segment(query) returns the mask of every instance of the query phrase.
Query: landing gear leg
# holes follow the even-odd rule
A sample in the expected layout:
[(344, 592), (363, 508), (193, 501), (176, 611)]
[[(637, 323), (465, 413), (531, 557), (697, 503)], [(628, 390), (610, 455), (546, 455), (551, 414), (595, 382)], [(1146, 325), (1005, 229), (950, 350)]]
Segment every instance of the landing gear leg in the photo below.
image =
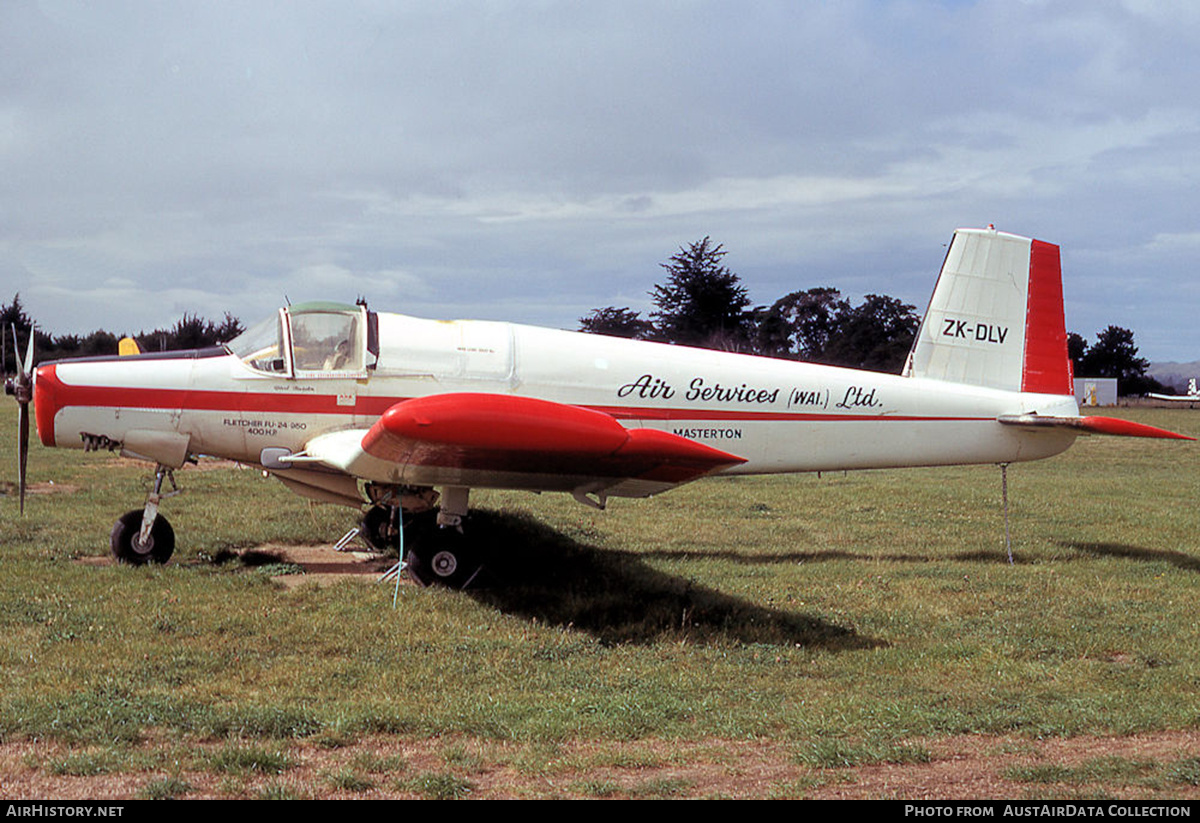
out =
[(462, 526), (468, 510), (469, 488), (449, 487), (442, 490), (442, 505), (437, 515), (436, 528), (416, 530), (408, 541), (408, 570), (413, 579), (425, 586), (436, 584), (459, 589), (466, 589), (475, 582), (483, 569), (475, 549)]
[[(172, 469), (159, 465), (156, 470), (154, 485), (142, 510), (132, 510), (121, 517), (114, 526), (110, 536), (110, 547), (114, 556), (119, 562), (135, 565), (167, 562), (173, 553), (175, 544), (174, 532), (167, 519), (159, 514), (159, 506), (162, 500), (175, 496), (181, 492), (174, 479)], [(164, 494), (162, 489), (165, 478), (170, 480), (172, 491)]]

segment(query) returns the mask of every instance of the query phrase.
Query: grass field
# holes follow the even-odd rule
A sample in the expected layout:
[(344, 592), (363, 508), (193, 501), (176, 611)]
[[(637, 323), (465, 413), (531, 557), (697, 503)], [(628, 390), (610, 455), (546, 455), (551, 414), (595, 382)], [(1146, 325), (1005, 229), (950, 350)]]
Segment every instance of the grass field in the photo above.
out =
[[(151, 468), (110, 456), (33, 447), (26, 515), (19, 518), (12, 484), (0, 502), (0, 797), (25, 796), (39, 786), (91, 796), (519, 796), (524, 797), (921, 796), (899, 776), (942, 767), (950, 750), (975, 749), (994, 792), (1041, 797), (1200, 797), (1200, 623), (1195, 605), (1200, 573), (1200, 476), (1196, 444), (1089, 437), (1060, 458), (1009, 468), (1014, 565), (1006, 560), (998, 468), (975, 467), (704, 481), (645, 502), (616, 500), (607, 512), (593, 512), (564, 496), (477, 492), (474, 528), (493, 544), (493, 588), (466, 593), (402, 585), (395, 608), (391, 585), (279, 586), (272, 577), (298, 568), (240, 561), (238, 554), (263, 544), (333, 544), (354, 522), (350, 509), (310, 505), (254, 471), (224, 466), (185, 469), (177, 475), (186, 492), (164, 505), (180, 544), (167, 567), (129, 568), (83, 561), (105, 556), (112, 521), (144, 500)], [(1150, 424), (1200, 435), (1200, 411), (1113, 410)], [(15, 477), (15, 410), (6, 403), (0, 433), (4, 477)], [(1087, 739), (1108, 742), (1070, 758), (1045, 748)]]

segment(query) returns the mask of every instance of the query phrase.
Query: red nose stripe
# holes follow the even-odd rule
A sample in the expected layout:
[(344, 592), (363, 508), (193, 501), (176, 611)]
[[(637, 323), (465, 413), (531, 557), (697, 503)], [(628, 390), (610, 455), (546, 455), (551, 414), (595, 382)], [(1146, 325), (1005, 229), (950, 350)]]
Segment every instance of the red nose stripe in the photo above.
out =
[(47, 448), (56, 446), (54, 427), (55, 416), (62, 406), (61, 399), (63, 385), (57, 376), (55, 364), (38, 368), (36, 374), (33, 399), (37, 432), (40, 440)]

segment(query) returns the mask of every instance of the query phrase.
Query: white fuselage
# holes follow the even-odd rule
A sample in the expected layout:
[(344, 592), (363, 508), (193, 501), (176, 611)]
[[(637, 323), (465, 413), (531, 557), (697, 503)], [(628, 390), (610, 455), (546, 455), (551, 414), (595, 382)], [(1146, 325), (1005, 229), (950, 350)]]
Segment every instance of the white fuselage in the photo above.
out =
[[(167, 464), (163, 457), (182, 450), (257, 464), (265, 448), (301, 452), (315, 436), (343, 430), (369, 428), (395, 402), (429, 395), (467, 392), (526, 396), (607, 412), (628, 428), (655, 428), (735, 454), (747, 461), (723, 473), (746, 474), (1023, 461), (1048, 457), (1069, 448), (1075, 437), (1074, 430), (1014, 428), (996, 422), (1000, 414), (1078, 415), (1074, 397), (1006, 391), (947, 382), (578, 333), (482, 321), (433, 321), (392, 314), (379, 314), (379, 353), (372, 367), (354, 376), (283, 377), (256, 370), (231, 353), (214, 353), (59, 362), (38, 370), (38, 433), (48, 445), (83, 447), (87, 443), (144, 443), (143, 455)], [(513, 485), (483, 477), (466, 478), (473, 486)]]

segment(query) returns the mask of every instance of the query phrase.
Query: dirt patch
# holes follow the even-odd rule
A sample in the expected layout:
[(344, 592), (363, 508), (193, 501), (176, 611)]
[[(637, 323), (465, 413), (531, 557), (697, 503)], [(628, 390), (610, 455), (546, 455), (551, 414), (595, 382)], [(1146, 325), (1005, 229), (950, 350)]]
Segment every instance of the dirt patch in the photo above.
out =
[(276, 775), (234, 774), (209, 766), (215, 754), (239, 743), (196, 743), (183, 764), (169, 740), (146, 742), (130, 761), (174, 761), (172, 771), (150, 769), (86, 776), (64, 773), (63, 765), (75, 753), (62, 744), (17, 742), (0, 744), (0, 799), (130, 799), (169, 777), (187, 787), (182, 795), (191, 798), (257, 797), (269, 792), (320, 798), (406, 798), (453, 795), (483, 799), (580, 797), (767, 798), (953, 800), (1107, 797), (1117, 799), (1200, 800), (1200, 788), (1188, 782), (1157, 781), (1131, 785), (1109, 779), (1106, 784), (1032, 783), (1011, 779), (1012, 769), (1046, 764), (1068, 768), (1103, 758), (1170, 763), (1200, 756), (1200, 733), (1168, 732), (1128, 737), (1045, 740), (973, 736), (913, 741), (931, 753), (930, 763), (826, 769), (800, 765), (790, 745), (772, 740), (631, 741), (572, 741), (559, 744), (527, 744), (458, 737), (441, 738), (373, 737), (354, 741), (308, 740), (287, 744), (280, 751), (286, 764)]
[[(26, 485), (26, 495), (65, 494), (76, 493), (80, 489), (77, 485), (47, 481), (48, 482), (30, 483)], [(0, 481), (0, 495), (15, 498), (19, 496), (19, 489), (18, 484), (10, 481)]]
[(287, 546), (270, 544), (255, 548), (256, 552), (277, 556), (283, 562), (302, 566), (304, 574), (287, 574), (272, 576), (272, 580), (289, 589), (305, 584), (328, 585), (345, 581), (372, 583), (377, 582), (380, 576), (395, 564), (395, 558), (387, 557), (374, 553), (351, 551), (336, 551), (330, 546)]
[[(275, 544), (265, 544), (237, 553), (247, 566), (260, 566), (273, 563), (290, 564), (301, 567), (304, 573), (287, 573), (271, 576), (272, 580), (288, 590), (304, 585), (330, 585), (341, 582), (376, 583), (381, 575), (395, 564), (395, 558), (362, 551), (336, 551), (330, 546), (302, 546)], [(111, 555), (79, 557), (75, 562), (83, 565), (101, 567), (114, 565), (116, 561)]]
[(1125, 737), (1085, 737), (1031, 741), (1026, 739), (967, 736), (923, 742), (932, 755), (930, 763), (904, 765), (882, 764), (846, 770), (854, 781), (843, 786), (828, 785), (814, 791), (811, 796), (829, 799), (901, 798), (906, 799), (1015, 799), (1073, 796), (1127, 799), (1159, 798), (1200, 799), (1200, 787), (1189, 783), (1166, 785), (1074, 782), (1025, 782), (1012, 779), (1012, 769), (1048, 766), (1070, 768), (1100, 760), (1150, 761), (1168, 763), (1200, 757), (1200, 731), (1178, 731)]
[[(206, 471), (223, 469), (260, 470), (259, 467), (249, 465), (236, 461), (211, 457), (201, 457), (194, 463), (185, 463), (178, 471)], [(106, 470), (117, 468), (138, 468), (153, 471), (155, 466), (152, 462), (138, 458), (123, 456), (116, 452), (112, 452), (104, 462), (89, 464)]]

